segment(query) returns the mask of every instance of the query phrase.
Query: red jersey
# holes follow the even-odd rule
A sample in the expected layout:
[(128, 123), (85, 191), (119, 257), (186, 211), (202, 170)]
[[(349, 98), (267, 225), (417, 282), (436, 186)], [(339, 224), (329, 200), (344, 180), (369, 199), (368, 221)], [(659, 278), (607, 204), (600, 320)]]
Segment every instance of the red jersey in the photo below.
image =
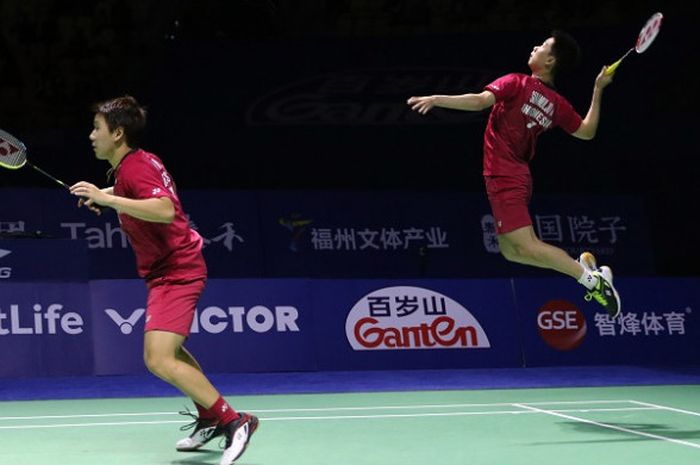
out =
[(207, 269), (201, 252), (203, 241), (200, 235), (189, 226), (189, 222), (184, 213), (171, 177), (158, 156), (139, 149), (126, 155), (115, 170), (114, 194), (131, 199), (143, 199), (169, 197), (175, 209), (175, 219), (169, 224), (144, 221), (122, 213), (118, 215), (121, 227), (126, 234), (134, 250), (137, 262), (138, 274), (150, 284), (156, 279), (170, 281), (188, 281), (206, 277)]
[(511, 73), (497, 79), (484, 88), (494, 94), (496, 101), (490, 114), (484, 136), (484, 151), (483, 174), (488, 176), (530, 174), (528, 162), (534, 157), (536, 140), (541, 133), (554, 127), (559, 126), (569, 133), (576, 132), (583, 120), (567, 100), (541, 81), (525, 74)]

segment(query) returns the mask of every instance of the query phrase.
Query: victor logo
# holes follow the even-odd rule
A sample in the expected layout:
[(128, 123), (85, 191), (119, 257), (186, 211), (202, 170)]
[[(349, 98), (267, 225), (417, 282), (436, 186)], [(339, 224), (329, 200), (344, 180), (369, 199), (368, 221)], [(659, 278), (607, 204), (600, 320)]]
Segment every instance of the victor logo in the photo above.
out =
[(119, 326), (121, 332), (126, 335), (131, 334), (135, 325), (145, 312), (145, 309), (141, 308), (134, 310), (126, 319), (121, 316), (116, 310), (107, 308), (109, 309), (105, 309), (105, 313)]
[[(246, 331), (252, 331), (257, 333), (276, 332), (300, 332), (298, 324), (299, 313), (298, 309), (292, 306), (277, 306), (270, 308), (261, 305), (257, 305), (249, 308), (238, 306), (223, 307), (209, 306), (196, 311), (191, 328), (191, 333), (201, 333), (218, 334), (226, 331), (230, 332), (239, 333)], [(117, 310), (109, 308), (104, 311), (119, 328), (123, 335), (131, 334), (135, 326), (145, 313), (145, 309), (141, 308), (135, 310), (125, 319)]]

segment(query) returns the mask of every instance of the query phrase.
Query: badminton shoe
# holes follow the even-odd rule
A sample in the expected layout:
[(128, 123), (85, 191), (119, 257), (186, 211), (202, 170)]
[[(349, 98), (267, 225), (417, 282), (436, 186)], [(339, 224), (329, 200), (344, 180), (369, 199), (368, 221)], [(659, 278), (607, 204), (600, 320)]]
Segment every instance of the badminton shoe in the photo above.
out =
[(598, 278), (598, 281), (593, 289), (589, 290), (583, 298), (588, 301), (594, 300), (604, 307), (611, 318), (617, 318), (621, 311), (621, 304), (619, 295), (613, 284), (613, 278), (611, 269), (606, 266), (602, 266), (591, 273)]
[(200, 448), (215, 438), (224, 434), (223, 429), (216, 424), (216, 420), (203, 420), (189, 411), (178, 412), (191, 417), (195, 420), (179, 429), (185, 431), (194, 428), (190, 435), (180, 440), (176, 444), (176, 450), (182, 452), (193, 451)]
[(243, 454), (249, 442), (251, 437), (256, 430), (259, 422), (257, 417), (247, 413), (241, 412), (240, 417), (227, 425), (223, 426), (224, 434), (226, 439), (224, 452), (219, 465), (231, 465)]

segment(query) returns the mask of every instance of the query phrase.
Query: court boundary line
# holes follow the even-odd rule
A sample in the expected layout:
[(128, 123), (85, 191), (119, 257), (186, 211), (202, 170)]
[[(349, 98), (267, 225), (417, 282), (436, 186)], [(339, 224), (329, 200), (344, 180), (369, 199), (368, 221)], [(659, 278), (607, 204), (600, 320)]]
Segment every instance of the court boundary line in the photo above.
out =
[[(349, 415), (315, 416), (266, 417), (260, 417), (261, 421), (269, 422), (282, 421), (299, 421), (346, 420), (361, 419), (365, 420), (378, 419), (407, 418), (446, 417), (517, 415), (534, 414), (542, 412), (520, 408), (517, 404), (508, 404), (512, 406), (518, 406), (518, 410), (487, 411), (475, 412), (440, 412), (372, 415)], [(15, 430), (38, 429), (65, 428), (107, 426), (159, 425), (164, 424), (187, 424), (190, 420), (154, 420), (149, 421), (106, 422), (92, 423), (68, 423), (29, 425), (14, 425), (0, 426), (0, 430)], [(630, 407), (599, 409), (579, 409), (557, 410), (567, 412), (609, 412), (658, 410), (653, 407)]]
[(554, 411), (545, 410), (535, 407), (528, 406), (528, 404), (512, 404), (529, 410), (530, 410), (549, 415), (563, 418), (604, 428), (610, 429), (626, 433), (664, 441), (690, 447), (700, 449), (700, 444), (693, 443), (677, 439), (646, 432), (638, 431), (614, 425), (576, 417), (564, 414)]
[(700, 416), (700, 412), (698, 412), (670, 407), (657, 404), (631, 400), (632, 403), (656, 408), (658, 409), (667, 410), (679, 413), (696, 416)]
[[(377, 406), (331, 407), (292, 408), (276, 409), (238, 409), (243, 411), (252, 410), (258, 413), (276, 413), (309, 412), (350, 411), (394, 410), (417, 409), (444, 408), (496, 407), (509, 407), (515, 404), (511, 402), (504, 402), (500, 403), (465, 403), (398, 405)], [(173, 411), (166, 412), (125, 412), (94, 414), (56, 415), (30, 416), (14, 416), (0, 417), (0, 421), (15, 420), (50, 419), (89, 418), (132, 416), (147, 416), (176, 415), (180, 413)], [(527, 403), (529, 405), (565, 405), (630, 403), (630, 400), (582, 400), (580, 401), (543, 401)]]

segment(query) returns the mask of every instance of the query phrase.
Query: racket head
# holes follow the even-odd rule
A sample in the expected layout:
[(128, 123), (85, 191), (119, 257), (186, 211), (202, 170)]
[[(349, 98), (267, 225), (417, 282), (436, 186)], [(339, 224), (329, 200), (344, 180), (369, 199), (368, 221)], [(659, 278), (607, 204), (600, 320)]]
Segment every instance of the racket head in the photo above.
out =
[(26, 146), (19, 140), (0, 128), (0, 166), (10, 169), (18, 169), (24, 166), (27, 161), (26, 155), (27, 151)]
[(635, 47), (636, 53), (642, 53), (648, 49), (657, 36), (660, 31), (660, 29), (663, 19), (663, 13), (657, 12), (650, 18), (640, 32)]

